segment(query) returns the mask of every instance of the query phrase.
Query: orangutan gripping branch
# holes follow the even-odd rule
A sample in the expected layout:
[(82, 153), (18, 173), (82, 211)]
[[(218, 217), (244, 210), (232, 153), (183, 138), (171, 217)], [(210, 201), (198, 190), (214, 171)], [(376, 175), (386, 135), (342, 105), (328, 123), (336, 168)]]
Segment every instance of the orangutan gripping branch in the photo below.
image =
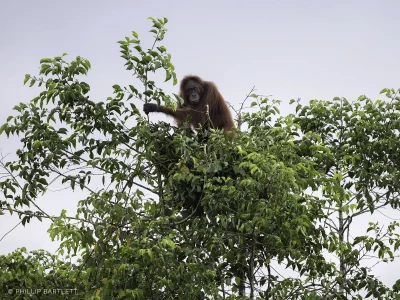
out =
[(189, 116), (191, 126), (196, 128), (200, 125), (207, 128), (223, 129), (225, 131), (231, 131), (234, 126), (234, 123), (231, 114), (227, 105), (214, 83), (202, 80), (202, 79), (196, 76), (187, 76), (183, 78), (180, 87), (180, 95), (184, 100), (184, 104), (178, 107), (176, 111), (164, 106), (157, 106), (157, 104), (149, 103), (144, 104), (143, 110), (147, 114), (151, 112), (160, 112), (172, 116), (180, 127), (183, 125)]

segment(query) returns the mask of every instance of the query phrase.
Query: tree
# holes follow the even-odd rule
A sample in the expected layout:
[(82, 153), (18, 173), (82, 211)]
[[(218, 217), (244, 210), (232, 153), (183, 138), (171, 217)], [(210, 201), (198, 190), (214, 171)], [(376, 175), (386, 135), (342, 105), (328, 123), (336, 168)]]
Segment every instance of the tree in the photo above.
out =
[[(358, 236), (351, 240), (344, 238), (352, 219), (366, 212), (374, 213), (385, 204), (397, 208), (397, 193), (398, 99), (393, 90), (383, 90), (393, 100), (373, 102), (363, 97), (354, 103), (338, 98), (331, 102), (311, 101), (308, 107), (298, 103), (295, 115), (279, 116), (278, 101), (250, 94), (257, 111), (243, 113), (244, 102), (239, 110), (240, 124), (247, 127), (236, 138), (202, 130), (196, 133), (161, 122), (152, 124), (135, 107), (139, 100), (163, 102), (174, 107), (173, 98), (163, 92), (149, 76), (156, 71), (165, 70), (167, 81), (177, 82), (170, 56), (160, 43), (165, 36), (167, 19), (152, 19), (154, 42), (151, 49), (144, 50), (136, 32), (119, 43), (126, 67), (138, 80), (138, 84), (127, 87), (113, 86), (115, 95), (103, 102), (89, 100), (89, 84), (78, 79), (90, 69), (89, 61), (80, 57), (68, 63), (64, 55), (41, 60), (40, 77), (26, 75), (24, 83), (45, 87), (39, 96), (27, 103), (16, 105), (17, 115), (8, 118), (0, 133), (20, 136), (22, 144), (17, 160), (2, 163), (9, 176), (0, 182), (4, 197), (0, 207), (2, 212), (17, 213), (25, 226), (32, 218), (51, 219), (50, 236), (61, 241), (58, 256), (42, 253), (40, 257), (21, 250), (0, 258), (0, 282), (4, 296), (9, 289), (48, 287), (76, 289), (75, 293), (56, 296), (71, 299), (257, 299), (360, 299), (363, 294), (383, 299), (398, 299), (398, 287), (388, 288), (361, 265), (360, 259), (367, 253), (378, 252), (380, 259), (392, 259), (400, 243), (395, 229), (399, 224), (392, 222), (385, 236), (375, 223), (369, 226), (376, 236)], [(80, 201), (76, 216), (68, 216), (64, 210), (59, 216), (50, 216), (38, 203), (38, 198), (54, 183), (87, 191), (88, 197)], [(300, 273), (284, 278), (274, 271), (280, 265)], [(64, 255), (78, 258), (75, 264), (61, 262)], [(43, 299), (41, 294), (21, 294), (20, 298)], [(328, 253), (339, 255), (338, 266), (327, 258)], [(334, 213), (340, 217), (336, 227), (330, 221)], [(46, 258), (51, 262), (38, 269)]]
[(83, 284), (76, 284), (73, 280), (73, 274), (78, 274), (79, 270), (77, 265), (60, 260), (57, 256), (46, 251), (42, 250), (27, 252), (25, 248), (21, 248), (7, 255), (1, 256), (0, 263), (1, 272), (0, 281), (2, 288), (2, 299), (21, 299), (71, 299), (71, 295), (77, 299), (85, 296), (83, 292)]

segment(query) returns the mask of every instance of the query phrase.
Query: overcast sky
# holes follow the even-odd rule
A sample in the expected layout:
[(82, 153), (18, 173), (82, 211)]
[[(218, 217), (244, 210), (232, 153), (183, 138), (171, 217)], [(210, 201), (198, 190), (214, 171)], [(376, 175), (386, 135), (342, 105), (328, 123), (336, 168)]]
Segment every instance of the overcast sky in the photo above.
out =
[[(22, 86), (25, 73), (37, 75), (39, 70), (39, 60), (44, 57), (52, 57), (67, 52), (69, 61), (79, 55), (90, 60), (92, 67), (86, 80), (91, 86), (91, 100), (103, 101), (112, 94), (112, 84), (129, 85), (134, 78), (125, 70), (117, 42), (135, 30), (146, 48), (151, 47), (152, 37), (148, 16), (169, 18), (167, 35), (163, 43), (171, 55), (179, 79), (187, 74), (194, 74), (216, 83), (225, 99), (233, 104), (238, 104), (255, 85), (259, 94), (268, 95), (283, 101), (281, 111), (287, 110), (289, 99), (300, 97), (304, 102), (314, 99), (329, 100), (338, 95), (353, 100), (363, 93), (375, 100), (383, 87), (399, 88), (400, 54), (400, 1), (320, 1), (260, 1), (101, 1), (97, 0), (77, 1), (12, 1), (0, 0), (0, 124), (4, 123), (7, 117), (14, 113), (11, 108), (19, 102), (27, 102), (38, 94), (38, 89)], [(20, 226), (0, 241), (0, 254), (8, 253), (23, 246), (31, 250), (40, 248), (55, 251), (57, 244), (51, 242), (46, 232), (49, 222), (35, 222), (26, 228)], [(48, 212), (58, 215), (61, 209), (66, 208), (70, 215), (75, 211), (77, 201), (84, 196), (80, 193), (57, 193), (53, 192), (39, 200), (39, 204)], [(399, 263), (379, 266), (374, 271), (385, 283), (392, 284), (398, 277)], [(19, 139), (0, 137), (0, 148), (3, 154), (16, 152)], [(18, 218), (0, 215), (0, 238), (18, 223)], [(163, 84), (167, 93), (177, 92), (178, 87), (170, 84)]]

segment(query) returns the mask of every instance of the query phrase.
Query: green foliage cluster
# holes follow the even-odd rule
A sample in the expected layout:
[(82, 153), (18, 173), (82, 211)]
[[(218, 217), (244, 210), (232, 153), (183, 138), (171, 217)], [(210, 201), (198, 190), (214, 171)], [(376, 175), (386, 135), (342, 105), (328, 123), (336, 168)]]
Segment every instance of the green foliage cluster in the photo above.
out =
[[(398, 210), (400, 185), (399, 129), (400, 109), (399, 90), (383, 89), (388, 101), (373, 101), (363, 96), (353, 103), (339, 97), (329, 101), (312, 100), (307, 107), (294, 100), (295, 113), (280, 117), (279, 101), (253, 95), (251, 112), (241, 112), (241, 124), (246, 127), (234, 137), (213, 130), (193, 132), (164, 123), (150, 124), (137, 109), (138, 100), (163, 102), (173, 107), (175, 102), (149, 79), (151, 73), (165, 69), (167, 81), (177, 82), (171, 59), (164, 46), (157, 46), (166, 33), (167, 19), (152, 19), (154, 38), (153, 48), (144, 51), (136, 31), (119, 44), (127, 67), (140, 81), (141, 86), (122, 87), (114, 85), (114, 95), (103, 102), (89, 100), (90, 85), (76, 78), (86, 74), (91, 67), (88, 60), (78, 57), (69, 63), (64, 56), (41, 60), (40, 77), (26, 75), (25, 83), (45, 87), (38, 97), (14, 107), (18, 115), (8, 118), (0, 133), (21, 136), (22, 147), (16, 152), (18, 160), (1, 163), (9, 175), (0, 182), (0, 188), (4, 197), (0, 204), (0, 214), (16, 212), (25, 226), (33, 219), (50, 219), (49, 236), (60, 241), (59, 256), (36, 250), (28, 254), (24, 248), (0, 257), (0, 292), (2, 296), (23, 299), (57, 299), (39, 294), (7, 295), (9, 289), (77, 289), (69, 295), (56, 294), (59, 299), (363, 299), (370, 297), (378, 299), (399, 299), (400, 284), (387, 288), (361, 260), (368, 255), (375, 255), (378, 262), (392, 261), (400, 245), (399, 223), (395, 221), (386, 226), (371, 222), (364, 235), (348, 237), (353, 218), (375, 213), (386, 206)], [(83, 190), (89, 195), (79, 202), (76, 216), (68, 216), (64, 209), (59, 216), (49, 215), (39, 204), (41, 196), (54, 184)], [(286, 277), (275, 271), (278, 266), (293, 270)], [(79, 257), (75, 263), (63, 262), (63, 256)]]

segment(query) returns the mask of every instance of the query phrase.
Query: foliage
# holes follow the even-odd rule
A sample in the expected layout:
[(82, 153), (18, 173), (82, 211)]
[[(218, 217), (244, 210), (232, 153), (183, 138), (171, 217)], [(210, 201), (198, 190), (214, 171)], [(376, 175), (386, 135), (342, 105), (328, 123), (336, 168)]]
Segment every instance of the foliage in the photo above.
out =
[[(125, 87), (114, 85), (114, 95), (105, 102), (89, 100), (89, 84), (78, 79), (90, 70), (89, 60), (79, 57), (69, 63), (64, 56), (41, 59), (40, 77), (26, 75), (25, 83), (45, 87), (38, 97), (16, 106), (17, 115), (9, 117), (0, 132), (21, 137), (22, 146), (17, 152), (18, 159), (2, 164), (9, 175), (0, 184), (4, 197), (0, 204), (1, 212), (17, 213), (25, 226), (32, 218), (52, 220), (49, 236), (60, 241), (59, 256), (40, 251), (27, 254), (23, 248), (0, 258), (0, 283), (4, 296), (9, 289), (24, 288), (76, 288), (77, 292), (57, 297), (69, 299), (323, 299), (363, 299), (368, 296), (383, 299), (399, 299), (398, 284), (391, 289), (380, 282), (362, 262), (363, 257), (376, 253), (379, 260), (391, 261), (400, 244), (396, 221), (385, 227), (371, 223), (365, 234), (349, 239), (347, 234), (353, 219), (366, 213), (373, 214), (385, 206), (398, 209), (399, 175), (399, 91), (383, 89), (390, 101), (372, 101), (364, 96), (352, 103), (343, 98), (336, 98), (331, 101), (311, 101), (307, 107), (297, 102), (296, 113), (279, 117), (278, 101), (251, 95), (258, 110), (241, 114), (239, 122), (247, 127), (235, 137), (200, 130), (196, 133), (161, 122), (156, 124), (148, 122), (136, 107), (140, 100), (162, 102), (174, 107), (176, 103), (150, 80), (150, 74), (164, 69), (167, 81), (177, 82), (171, 57), (159, 43), (165, 37), (167, 19), (151, 19), (155, 37), (153, 47), (145, 52), (136, 32), (119, 43), (126, 67), (139, 79), (140, 85)], [(89, 196), (79, 201), (77, 213), (73, 218), (64, 209), (59, 216), (52, 216), (39, 206), (40, 197), (52, 185), (84, 190)], [(283, 277), (274, 271), (278, 265), (300, 273)], [(20, 299), (46, 299), (40, 294), (21, 294)], [(79, 258), (75, 264), (61, 262), (66, 255)], [(330, 254), (339, 257), (337, 264), (330, 259)]]
[[(21, 248), (8, 255), (1, 256), (0, 263), (1, 276), (0, 277), (0, 285), (2, 288), (2, 299), (6, 299), (7, 295), (11, 299), (19, 299), (30, 298), (28, 294), (32, 294), (37, 299), (54, 299), (58, 297), (61, 299), (70, 299), (71, 295), (75, 297), (85, 297), (81, 291), (80, 284), (75, 283), (74, 278), (78, 272), (78, 267), (72, 263), (59, 260), (57, 256), (43, 250), (33, 251), (28, 254), (25, 248)], [(62, 295), (60, 290), (62, 286)]]

